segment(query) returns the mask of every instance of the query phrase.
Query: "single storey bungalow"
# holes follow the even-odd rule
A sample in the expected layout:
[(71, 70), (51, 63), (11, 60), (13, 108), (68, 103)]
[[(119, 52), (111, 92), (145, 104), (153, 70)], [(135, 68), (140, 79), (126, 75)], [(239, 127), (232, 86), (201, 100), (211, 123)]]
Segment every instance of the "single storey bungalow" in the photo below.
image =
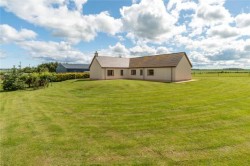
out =
[(58, 73), (73, 72), (84, 72), (89, 71), (89, 64), (69, 64), (59, 63), (56, 69), (57, 74)]
[(90, 65), (90, 79), (97, 80), (123, 79), (128, 79), (147, 80), (169, 82), (175, 82), (180, 81), (191, 80), (191, 71), (192, 65), (190, 61), (185, 52), (148, 56), (138, 57), (132, 58), (114, 57), (102, 56), (98, 56), (97, 51)]

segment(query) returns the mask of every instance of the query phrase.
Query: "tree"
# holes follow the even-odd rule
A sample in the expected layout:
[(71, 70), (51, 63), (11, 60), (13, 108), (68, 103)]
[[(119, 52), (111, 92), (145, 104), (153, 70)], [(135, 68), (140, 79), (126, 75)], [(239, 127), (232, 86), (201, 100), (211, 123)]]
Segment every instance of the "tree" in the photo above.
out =
[(37, 66), (37, 71), (40, 72), (48, 72), (46, 71), (51, 72), (56, 72), (56, 69), (58, 65), (58, 62), (51, 62), (47, 63), (44, 63)]
[(33, 73), (36, 69), (37, 68), (31, 67), (24, 67), (22, 70), (22, 72), (27, 73)]
[(22, 79), (21, 78), (22, 73), (14, 67), (11, 71), (11, 72), (5, 74), (4, 76), (3, 85), (3, 89), (9, 91), (21, 89), (24, 89), (25, 87), (25, 81)]

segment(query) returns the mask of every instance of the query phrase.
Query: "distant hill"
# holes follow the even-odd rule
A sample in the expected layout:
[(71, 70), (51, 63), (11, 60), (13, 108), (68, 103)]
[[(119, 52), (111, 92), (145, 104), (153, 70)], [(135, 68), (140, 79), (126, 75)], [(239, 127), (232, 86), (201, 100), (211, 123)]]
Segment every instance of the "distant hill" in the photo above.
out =
[(223, 68), (223, 70), (243, 70), (245, 69), (239, 68)]

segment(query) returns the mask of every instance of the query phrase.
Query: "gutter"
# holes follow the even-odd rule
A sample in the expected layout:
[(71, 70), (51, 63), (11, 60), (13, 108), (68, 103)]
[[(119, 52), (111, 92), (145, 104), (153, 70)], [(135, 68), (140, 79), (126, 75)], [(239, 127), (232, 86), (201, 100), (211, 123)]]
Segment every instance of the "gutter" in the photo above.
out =
[(106, 81), (106, 74), (107, 76), (106, 72), (106, 68), (104, 68), (104, 73), (105, 79)]
[(145, 80), (145, 68), (143, 68), (143, 80)]
[(173, 68), (171, 66), (171, 82), (173, 82)]

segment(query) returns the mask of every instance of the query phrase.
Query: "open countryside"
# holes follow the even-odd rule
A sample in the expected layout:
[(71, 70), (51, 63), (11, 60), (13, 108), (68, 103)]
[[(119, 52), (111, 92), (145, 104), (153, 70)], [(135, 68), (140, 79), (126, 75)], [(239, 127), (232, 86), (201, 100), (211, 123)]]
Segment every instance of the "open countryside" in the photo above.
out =
[(192, 75), (195, 81), (179, 83), (168, 83), (133, 80), (119, 80), (91, 81), (87, 79), (78, 79), (55, 83), (47, 88), (35, 90), (24, 90), (12, 92), (0, 92), (0, 99), (1, 110), (0, 114), (1, 138), (1, 160), (3, 165), (109, 165), (248, 165), (250, 161), (250, 80), (248, 73), (236, 73), (232, 76), (203, 73), (199, 71)]
[(0, 0), (0, 159), (0, 166), (173, 166), (250, 166), (250, 0), (22, 0)]

